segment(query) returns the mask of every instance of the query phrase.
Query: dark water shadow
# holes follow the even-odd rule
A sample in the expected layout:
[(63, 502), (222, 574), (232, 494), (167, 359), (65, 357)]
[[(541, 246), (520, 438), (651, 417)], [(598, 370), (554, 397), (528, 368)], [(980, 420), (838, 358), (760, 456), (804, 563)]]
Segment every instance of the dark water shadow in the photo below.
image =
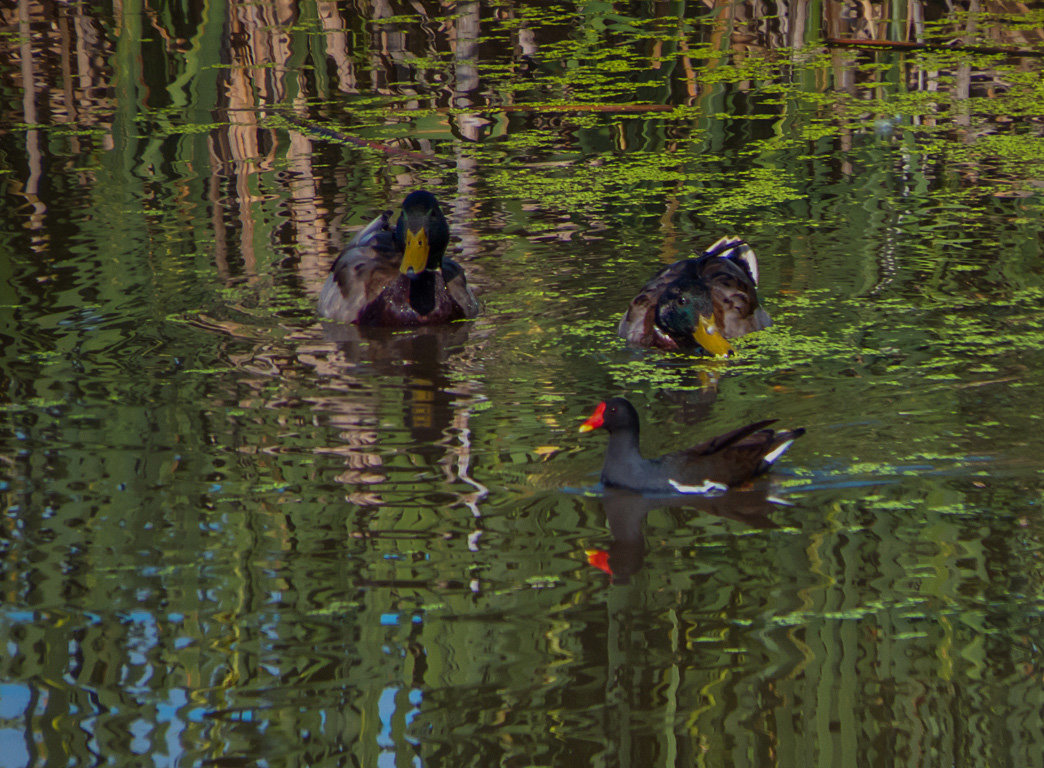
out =
[(679, 522), (686, 517), (706, 515), (737, 521), (752, 528), (771, 529), (780, 527), (768, 516), (775, 510), (780, 510), (781, 504), (770, 495), (770, 483), (764, 482), (749, 490), (734, 490), (718, 497), (664, 496), (649, 496), (625, 490), (607, 488), (601, 500), (612, 540), (606, 550), (588, 550), (588, 561), (610, 575), (612, 584), (627, 584), (643, 567), (646, 553), (645, 524), (650, 511), (666, 508), (677, 511)]

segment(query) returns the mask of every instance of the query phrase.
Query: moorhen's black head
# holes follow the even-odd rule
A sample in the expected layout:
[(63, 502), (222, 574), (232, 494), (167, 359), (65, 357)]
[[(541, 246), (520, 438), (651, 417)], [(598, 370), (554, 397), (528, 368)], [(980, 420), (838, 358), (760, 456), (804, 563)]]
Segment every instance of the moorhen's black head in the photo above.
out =
[(584, 423), (580, 427), (580, 432), (587, 432), (603, 426), (608, 432), (629, 430), (637, 432), (639, 428), (639, 416), (633, 405), (626, 399), (622, 397), (615, 397), (601, 403)]

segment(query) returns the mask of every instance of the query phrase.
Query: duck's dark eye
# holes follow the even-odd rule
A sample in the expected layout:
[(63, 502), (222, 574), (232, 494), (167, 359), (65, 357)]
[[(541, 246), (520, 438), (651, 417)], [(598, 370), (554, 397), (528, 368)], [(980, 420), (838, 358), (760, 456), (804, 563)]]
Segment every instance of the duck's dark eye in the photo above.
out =
[(681, 305), (685, 305), (688, 303), (688, 299), (684, 297), (680, 297), (678, 300), (678, 304)]

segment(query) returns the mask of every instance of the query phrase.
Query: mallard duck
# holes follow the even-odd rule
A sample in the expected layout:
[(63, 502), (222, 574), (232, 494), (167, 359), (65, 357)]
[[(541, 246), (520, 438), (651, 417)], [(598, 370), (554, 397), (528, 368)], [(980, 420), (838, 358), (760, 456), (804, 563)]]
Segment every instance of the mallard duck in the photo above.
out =
[(641, 346), (675, 350), (693, 350), (700, 347), (716, 355), (727, 355), (732, 351), (728, 340), (768, 327), (772, 323), (769, 315), (759, 304), (757, 293), (758, 267), (754, 251), (739, 237), (723, 237), (698, 257), (678, 261), (662, 269), (648, 281), (629, 306), (618, 327), (618, 333), (629, 342)]
[(405, 327), (441, 323), (475, 316), (479, 310), (478, 303), (468, 286), (462, 267), (444, 254), (449, 241), (449, 227), (434, 195), (423, 189), (409, 194), (402, 203), (401, 213), (393, 229), (391, 223), (392, 211), (385, 211), (353, 239), (334, 262), (320, 295), (318, 308), (321, 315), (332, 320), (363, 325), (400, 326)]
[(805, 430), (801, 428), (776, 431), (766, 428), (776, 420), (759, 421), (715, 437), (691, 448), (652, 459), (643, 459), (639, 447), (639, 416), (633, 405), (626, 398), (616, 397), (601, 403), (580, 428), (581, 433), (602, 427), (609, 432), (609, 440), (600, 480), (606, 487), (623, 488), (641, 492), (714, 494), (745, 483), (770, 469), (775, 462)]

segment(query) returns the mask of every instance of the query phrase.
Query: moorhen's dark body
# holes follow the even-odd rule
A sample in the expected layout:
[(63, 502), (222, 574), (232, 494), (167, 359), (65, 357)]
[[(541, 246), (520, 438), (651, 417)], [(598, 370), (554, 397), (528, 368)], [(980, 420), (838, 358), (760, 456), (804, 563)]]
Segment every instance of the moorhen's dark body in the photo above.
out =
[(760, 306), (757, 293), (758, 269), (756, 256), (748, 244), (736, 237), (722, 237), (698, 257), (681, 260), (665, 267), (650, 279), (630, 304), (618, 327), (618, 334), (632, 344), (671, 350), (696, 350), (702, 348), (716, 355), (726, 355), (732, 350), (728, 340), (771, 326), (770, 316)]
[(318, 308), (320, 315), (329, 319), (352, 324), (403, 327), (437, 324), (478, 315), (479, 305), (467, 284), (463, 268), (444, 255), (449, 239), (449, 226), (433, 194), (418, 189), (405, 197), (396, 226), (391, 225), (392, 211), (385, 211), (353, 239), (335, 261), (321, 290)]
[(708, 440), (694, 447), (653, 459), (642, 458), (639, 447), (639, 417), (632, 404), (624, 398), (616, 397), (602, 403), (581, 427), (581, 432), (603, 427), (610, 433), (601, 478), (604, 485), (643, 492), (664, 493), (710, 493), (741, 485), (768, 470), (796, 439), (804, 433), (804, 428), (776, 431), (766, 428), (776, 420), (756, 422)]

